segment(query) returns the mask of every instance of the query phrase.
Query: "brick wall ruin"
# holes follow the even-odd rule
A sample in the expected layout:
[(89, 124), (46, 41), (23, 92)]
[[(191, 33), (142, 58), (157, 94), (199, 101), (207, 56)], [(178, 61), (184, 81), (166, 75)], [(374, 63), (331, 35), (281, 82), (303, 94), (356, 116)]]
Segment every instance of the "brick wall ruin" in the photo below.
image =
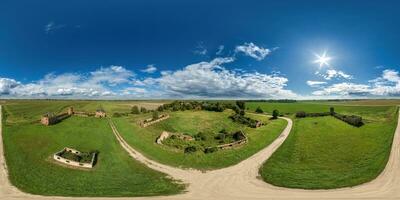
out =
[(57, 115), (49, 113), (46, 114), (42, 116), (41, 121), (40, 119), (41, 124), (48, 126), (51, 125), (58, 123), (67, 118), (73, 115), (78, 116), (85, 117), (89, 117), (94, 116), (98, 118), (102, 118), (106, 117), (106, 112), (103, 110), (97, 110), (95, 113), (78, 111), (74, 111), (73, 107), (69, 107), (66, 113), (62, 113)]
[(88, 168), (93, 168), (94, 163), (96, 155), (97, 154), (93, 153), (92, 158), (90, 163), (82, 163), (72, 160), (67, 159), (60, 156), (63, 152), (68, 151), (70, 152), (78, 155), (82, 153), (81, 152), (74, 149), (65, 147), (64, 149), (54, 154), (53, 155), (53, 159), (58, 162), (71, 166), (77, 167)]

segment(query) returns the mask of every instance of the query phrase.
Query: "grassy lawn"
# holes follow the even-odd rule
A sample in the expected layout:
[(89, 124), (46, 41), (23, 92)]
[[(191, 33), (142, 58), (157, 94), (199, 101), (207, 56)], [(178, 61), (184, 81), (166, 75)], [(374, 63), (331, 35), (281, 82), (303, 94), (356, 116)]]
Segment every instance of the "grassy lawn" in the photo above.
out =
[[(265, 181), (274, 185), (285, 187), (312, 189), (323, 189), (344, 187), (356, 185), (370, 181), (377, 177), (384, 168), (387, 162), (389, 155), (392, 141), (397, 122), (397, 108), (386, 106), (373, 107), (357, 106), (335, 106), (335, 110), (347, 114), (352, 114), (361, 115), (366, 123), (365, 125), (359, 128), (354, 127), (332, 117), (323, 117), (295, 119), (293, 130), (287, 139), (283, 144), (261, 168), (260, 173)], [(286, 108), (287, 112), (301, 109), (316, 112), (326, 111), (326, 105), (309, 105), (297, 103)], [(264, 105), (265, 109), (271, 105)]]
[[(127, 142), (132, 146), (150, 158), (169, 165), (187, 168), (194, 168), (203, 170), (221, 168), (235, 164), (249, 157), (271, 143), (281, 132), (286, 126), (287, 122), (283, 120), (274, 120), (270, 121), (267, 117), (248, 114), (253, 118), (257, 119), (261, 119), (268, 125), (256, 129), (250, 128), (231, 121), (228, 117), (233, 111), (227, 111), (221, 113), (206, 111), (188, 111), (170, 112), (171, 117), (166, 120), (145, 128), (139, 127), (136, 122), (150, 116), (140, 115), (117, 118), (113, 119), (119, 131)], [(248, 135), (249, 143), (239, 148), (218, 151), (210, 154), (205, 154), (202, 152), (198, 152), (190, 154), (186, 154), (166, 145), (159, 145), (154, 142), (163, 130), (175, 132), (184, 132), (193, 135), (201, 131), (211, 131), (218, 132), (223, 128), (229, 131), (243, 130)]]
[[(11, 122), (4, 125), (3, 136), (5, 148), (5, 154), (12, 183), (23, 191), (35, 194), (65, 196), (137, 196), (166, 195), (179, 193), (184, 189), (183, 185), (176, 183), (168, 178), (163, 174), (150, 169), (130, 157), (119, 145), (105, 119), (72, 117), (54, 126), (46, 127), (28, 120), (35, 120), (34, 116), (48, 109), (57, 109), (69, 104), (62, 102), (57, 105), (52, 103), (49, 108), (41, 104), (27, 105), (21, 103), (17, 105), (7, 105), (5, 109)], [(93, 170), (80, 170), (68, 168), (54, 163), (51, 155), (65, 147), (70, 147), (82, 151), (99, 150), (98, 161)]]

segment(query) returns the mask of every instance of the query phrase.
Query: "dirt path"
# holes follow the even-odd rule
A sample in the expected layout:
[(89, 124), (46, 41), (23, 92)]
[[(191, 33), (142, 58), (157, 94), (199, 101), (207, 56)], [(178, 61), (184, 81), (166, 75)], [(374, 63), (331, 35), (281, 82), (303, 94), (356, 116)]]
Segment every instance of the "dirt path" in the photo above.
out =
[[(258, 170), (262, 163), (271, 156), (274, 151), (282, 144), (289, 134), (292, 127), (292, 121), (287, 118), (282, 118), (288, 121), (288, 125), (277, 139), (267, 147), (245, 160), (236, 165), (227, 168), (211, 171), (205, 173), (195, 170), (185, 170), (164, 165), (148, 159), (128, 145), (119, 134), (118, 131), (112, 123), (110, 124), (117, 139), (125, 150), (135, 159), (145, 164), (151, 168), (165, 173), (174, 178), (189, 184), (188, 188), (188, 192), (180, 195), (157, 197), (119, 198), (117, 199), (141, 199), (152, 200), (169, 199), (173, 200), (178, 199), (189, 199), (187, 200), (208, 199), (236, 200), (245, 199), (400, 199), (400, 126), (400, 117), (396, 130), (390, 158), (384, 171), (374, 180), (370, 182), (356, 187), (330, 190), (312, 190), (289, 189), (272, 186), (258, 179)], [(6, 178), (6, 171), (3, 164), (4, 160), (2, 149), (2, 143), (0, 143), (0, 161), (2, 164), (0, 176), (0, 199), (77, 199), (68, 197), (46, 197), (22, 193), (9, 184)], [(111, 198), (78, 198), (81, 199), (103, 199), (107, 200)]]

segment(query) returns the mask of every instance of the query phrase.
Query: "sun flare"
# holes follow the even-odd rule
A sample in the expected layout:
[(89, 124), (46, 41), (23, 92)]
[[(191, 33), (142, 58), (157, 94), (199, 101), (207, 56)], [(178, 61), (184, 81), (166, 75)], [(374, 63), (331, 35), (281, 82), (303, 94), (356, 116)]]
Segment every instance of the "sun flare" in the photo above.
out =
[(328, 54), (325, 52), (321, 55), (317, 54), (314, 55), (318, 58), (315, 61), (314, 59), (314, 63), (318, 63), (320, 67), (323, 67), (325, 64), (325, 66), (329, 66), (329, 62), (332, 58), (326, 55)]

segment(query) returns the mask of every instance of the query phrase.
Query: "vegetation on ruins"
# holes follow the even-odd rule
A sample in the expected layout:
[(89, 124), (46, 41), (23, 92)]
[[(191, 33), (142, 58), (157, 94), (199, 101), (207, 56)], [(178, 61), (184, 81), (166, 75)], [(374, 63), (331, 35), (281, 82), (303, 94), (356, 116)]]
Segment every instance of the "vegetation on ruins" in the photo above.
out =
[(243, 132), (239, 131), (229, 132), (225, 130), (227, 129), (223, 129), (217, 133), (209, 132), (199, 132), (193, 136), (194, 140), (186, 140), (182, 137), (180, 137), (173, 135), (163, 141), (163, 144), (174, 148), (182, 150), (186, 153), (193, 153), (199, 151), (199, 152), (210, 153), (216, 152), (218, 150), (218, 146), (228, 144), (245, 139), (245, 136)]
[[(244, 116), (261, 121), (266, 125), (256, 129), (234, 122), (229, 118), (235, 111), (228, 109), (222, 112), (196, 111), (187, 110), (183, 111), (169, 112), (170, 118), (143, 129), (134, 121), (139, 121), (151, 117), (151, 113), (142, 115), (117, 118), (113, 119), (121, 135), (130, 145), (143, 153), (150, 158), (169, 165), (191, 168), (202, 169), (212, 169), (224, 167), (237, 163), (253, 154), (269, 144), (276, 138), (286, 125), (286, 121), (282, 120), (269, 121), (267, 117), (248, 113)], [(243, 130), (248, 138), (248, 142), (239, 148), (214, 151), (213, 147), (228, 143), (229, 140), (234, 141), (234, 139), (229, 137), (218, 139), (219, 132), (224, 129), (229, 133), (233, 133), (239, 130)], [(192, 141), (184, 140), (171, 136), (172, 139), (164, 139), (161, 146), (155, 142), (163, 131), (174, 133), (178, 133), (192, 136), (196, 140)], [(197, 151), (193, 153), (184, 153), (184, 148), (190, 145), (196, 147)], [(207, 149), (208, 146), (213, 149)]]

